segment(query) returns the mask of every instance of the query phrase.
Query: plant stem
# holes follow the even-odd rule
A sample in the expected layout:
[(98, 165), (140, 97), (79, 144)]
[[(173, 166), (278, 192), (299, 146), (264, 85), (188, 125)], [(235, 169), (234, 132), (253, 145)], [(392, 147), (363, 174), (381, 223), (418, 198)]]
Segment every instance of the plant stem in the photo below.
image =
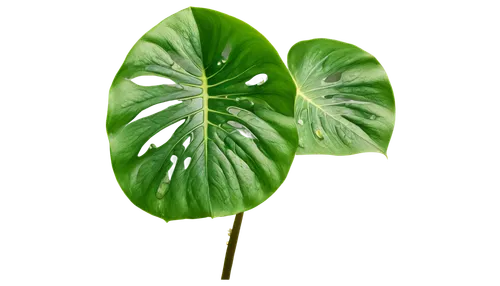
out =
[(237, 214), (234, 221), (232, 230), (231, 231), (225, 258), (221, 280), (229, 280), (235, 252), (239, 234), (243, 217), (243, 212)]

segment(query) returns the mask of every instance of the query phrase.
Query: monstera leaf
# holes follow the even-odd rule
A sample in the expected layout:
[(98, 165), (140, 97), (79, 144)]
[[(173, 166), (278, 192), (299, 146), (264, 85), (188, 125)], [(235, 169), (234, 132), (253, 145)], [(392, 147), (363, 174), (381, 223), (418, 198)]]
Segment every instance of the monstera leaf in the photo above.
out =
[(393, 131), (395, 116), (395, 106), (393, 92), (387, 76), (381, 65), (373, 56), (353, 45), (328, 39), (315, 39), (299, 42), (292, 47), (288, 55), (288, 66), (297, 86), (295, 109), (295, 116), (299, 137), (299, 147), (296, 154), (323, 154), (346, 155), (364, 152), (377, 152), (385, 154)]
[[(117, 180), (128, 198), (141, 209), (166, 220), (225, 216), (245, 211), (258, 205), (271, 196), (285, 179), (295, 154), (298, 140), (294, 119), (294, 107), (295, 87), (288, 71), (273, 47), (260, 33), (242, 21), (215, 11), (199, 8), (188, 8), (170, 16), (144, 35), (131, 50), (117, 74), (110, 88), (107, 125), (112, 164)], [(161, 145), (152, 144), (143, 155), (139, 153), (150, 139), (176, 123), (180, 124), (167, 142)], [(136, 84), (133, 79), (146, 76), (156, 76), (170, 79), (172, 84), (148, 86)], [(151, 107), (168, 101), (180, 102), (149, 116), (137, 119), (138, 114)]]

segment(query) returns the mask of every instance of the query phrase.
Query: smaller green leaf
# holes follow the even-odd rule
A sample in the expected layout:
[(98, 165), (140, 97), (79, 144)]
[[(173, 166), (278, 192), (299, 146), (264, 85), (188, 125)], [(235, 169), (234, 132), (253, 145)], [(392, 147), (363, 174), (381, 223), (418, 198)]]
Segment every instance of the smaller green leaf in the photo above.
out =
[(386, 155), (389, 142), (393, 131), (395, 118), (395, 106), (393, 92), (387, 76), (381, 65), (372, 55), (353, 45), (329, 39), (315, 39), (299, 42), (292, 47), (288, 55), (288, 66), (297, 87), (295, 106), (295, 115), (299, 136), (299, 147), (296, 154), (320, 154), (347, 155), (365, 152), (378, 152)]

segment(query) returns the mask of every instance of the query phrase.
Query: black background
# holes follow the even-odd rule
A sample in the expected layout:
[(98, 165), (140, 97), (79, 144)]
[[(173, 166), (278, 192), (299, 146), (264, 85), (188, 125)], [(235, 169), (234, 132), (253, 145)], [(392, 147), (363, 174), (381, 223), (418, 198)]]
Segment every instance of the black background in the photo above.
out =
[[(404, 195), (400, 173), (400, 145), (393, 145), (393, 169), (384, 169), (383, 161), (298, 161), (297, 166), (297, 185), (288, 185), (288, 193), (281, 193), (280, 201), (273, 201), (273, 207), (264, 211), (264, 216), (249, 217), (249, 239), (241, 242), (241, 280), (231, 282), (236, 285), (254, 285), (258, 283), (295, 283), (305, 285), (321, 285), (336, 282), (394, 282), (405, 266), (401, 261), (408, 246), (404, 244), (407, 234), (403, 229), (407, 224), (404, 210), (411, 204), (408, 194)], [(84, 235), (95, 254), (89, 271), (96, 277), (102, 277), (111, 282), (122, 279), (132, 282), (168, 284), (177, 279), (184, 284), (213, 285), (215, 278), (216, 248), (223, 246), (223, 225), (169, 225), (169, 233), (159, 233), (159, 225), (145, 225), (142, 217), (137, 217), (134, 209), (122, 209), (119, 205), (119, 193), (111, 193), (111, 177), (102, 176), (102, 163), (96, 164), (95, 173), (97, 180), (95, 190), (98, 195), (99, 211), (89, 211), (87, 225), (92, 231)], [(335, 5), (325, 5), (285, 2), (275, 4), (273, 8), (264, 5), (271, 1), (217, 1), (217, 7), (240, 7), (240, 15), (257, 16), (257, 24), (265, 24), (265, 32), (272, 32), (272, 39), (281, 40), (281, 48), (296, 37), (294, 33), (307, 31), (344, 32), (346, 39), (369, 41), (369, 47), (377, 49), (377, 55), (384, 55), (384, 63), (393, 64), (393, 79), (401, 79), (401, 45), (397, 11), (388, 6), (370, 5), (347, 8)], [(176, 8), (175, 1), (161, 1), (133, 5), (122, 2), (97, 8), (89, 16), (98, 27), (93, 34), (98, 42), (96, 53), (98, 60), (93, 63), (97, 79), (102, 78), (102, 72), (111, 72), (111, 65), (119, 63), (121, 55), (118, 49), (127, 47), (128, 40), (134, 40), (138, 31), (143, 31), (145, 23), (151, 23), (151, 16), (159, 16), (160, 8)], [(92, 104), (95, 120), (103, 120), (102, 94)], [(103, 137), (95, 137), (95, 154), (103, 154)], [(96, 90), (102, 91), (102, 81), (96, 80)]]

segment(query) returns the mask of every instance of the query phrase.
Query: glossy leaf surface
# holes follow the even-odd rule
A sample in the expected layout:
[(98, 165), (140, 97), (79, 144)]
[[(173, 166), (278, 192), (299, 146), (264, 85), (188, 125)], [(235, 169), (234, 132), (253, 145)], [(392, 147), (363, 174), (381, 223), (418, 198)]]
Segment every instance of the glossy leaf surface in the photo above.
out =
[[(130, 200), (145, 211), (169, 221), (178, 219), (225, 216), (245, 211), (258, 205), (271, 196), (284, 180), (291, 165), (297, 146), (298, 138), (293, 118), (295, 87), (288, 71), (274, 48), (260, 33), (244, 22), (219, 12), (200, 8), (187, 8), (167, 18), (143, 36), (133, 47), (116, 76), (110, 88), (107, 122), (107, 129), (114, 172), (121, 187)], [(161, 145), (151, 145), (143, 155), (139, 152), (151, 138), (173, 124), (182, 122), (168, 141)], [(170, 79), (174, 83), (149, 86), (136, 84), (133, 80), (143, 76), (156, 76)], [(170, 101), (180, 102), (143, 118), (136, 119), (139, 113), (153, 106)]]
[(395, 118), (395, 103), (392, 89), (387, 76), (381, 65), (372, 55), (353, 45), (329, 39), (315, 39), (299, 42), (292, 47), (288, 55), (288, 66), (297, 86), (297, 90), (295, 106), (295, 115), (299, 137), (299, 147), (296, 154), (322, 154), (347, 155), (365, 152), (378, 152), (386, 155), (389, 142), (393, 131)]

